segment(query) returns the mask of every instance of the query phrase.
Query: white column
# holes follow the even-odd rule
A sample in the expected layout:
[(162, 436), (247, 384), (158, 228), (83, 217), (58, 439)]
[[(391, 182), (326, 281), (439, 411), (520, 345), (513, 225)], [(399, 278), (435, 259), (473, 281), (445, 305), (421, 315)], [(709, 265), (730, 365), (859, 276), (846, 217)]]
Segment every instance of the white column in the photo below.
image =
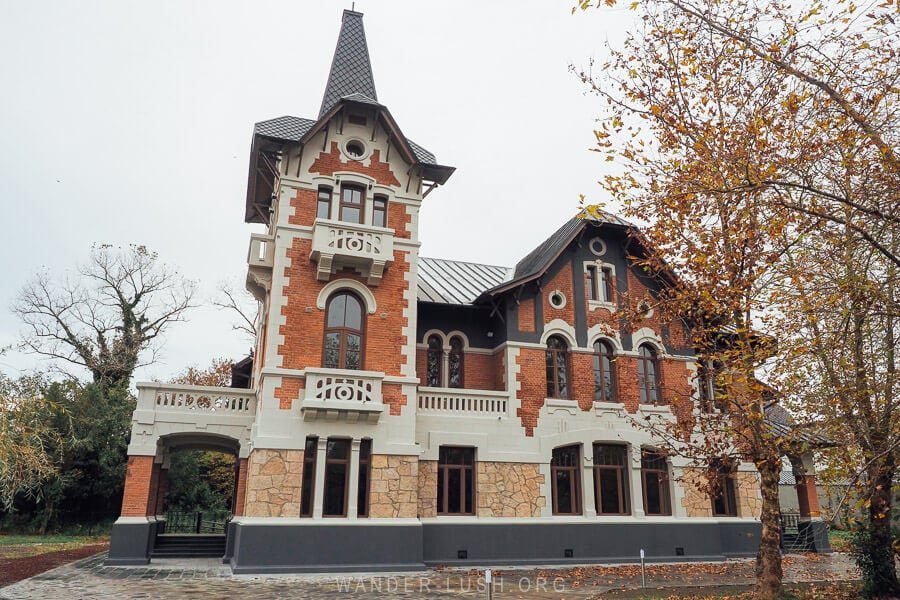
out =
[(348, 505), (346, 510), (348, 519), (357, 519), (358, 506), (357, 499), (358, 499), (359, 461), (361, 439), (353, 439), (351, 442), (351, 448), (349, 468), (349, 481), (347, 499)]
[(631, 468), (629, 474), (629, 479), (631, 494), (631, 512), (634, 517), (641, 518), (645, 517), (643, 505), (643, 490), (641, 476), (641, 449), (639, 445), (629, 445), (629, 451)]
[(315, 481), (313, 492), (314, 501), (313, 510), (313, 519), (321, 519), (323, 515), (323, 509), (325, 470), (325, 466), (327, 447), (327, 438), (319, 438), (316, 459)]
[[(596, 511), (594, 493), (595, 486), (592, 460), (588, 462), (589, 456), (584, 457), (582, 472), (582, 499), (583, 515), (587, 517), (596, 517)], [(592, 452), (593, 448), (589, 444), (584, 450), (584, 452)]]

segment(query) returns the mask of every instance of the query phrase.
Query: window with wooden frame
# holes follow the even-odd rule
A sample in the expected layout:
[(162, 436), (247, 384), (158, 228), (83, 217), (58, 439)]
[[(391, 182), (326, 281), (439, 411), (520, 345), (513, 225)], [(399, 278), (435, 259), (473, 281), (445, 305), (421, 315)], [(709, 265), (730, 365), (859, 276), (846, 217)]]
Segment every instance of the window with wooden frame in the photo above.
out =
[(437, 486), (437, 514), (442, 515), (474, 515), (474, 448), (462, 447), (447, 447), (441, 446), (439, 452)]
[(709, 413), (726, 410), (725, 388), (717, 382), (718, 369), (715, 362), (709, 361), (710, 362), (703, 361), (699, 363), (697, 374), (697, 381), (699, 392), (699, 407), (702, 412)]
[(363, 439), (360, 444), (359, 457), (358, 487), (357, 490), (357, 517), (369, 517), (369, 491), (371, 476), (371, 457), (372, 439)]
[(568, 347), (565, 341), (561, 337), (553, 335), (547, 340), (546, 359), (547, 397), (564, 399), (568, 397)]
[(734, 482), (735, 470), (731, 462), (725, 459), (718, 459), (713, 461), (710, 467), (710, 492), (714, 516), (726, 516), (737, 517), (736, 493)]
[(372, 225), (379, 227), (388, 227), (387, 211), (388, 201), (386, 196), (375, 195), (373, 199), (373, 210)]
[(594, 400), (600, 402), (617, 402), (615, 371), (615, 355), (610, 344), (604, 341), (596, 341), (593, 346), (594, 351), (593, 356), (594, 394)]
[(363, 223), (365, 191), (365, 187), (346, 184), (341, 186), (341, 192), (339, 218), (340, 221), (351, 223)]
[(647, 516), (664, 516), (671, 515), (671, 505), (670, 501), (668, 463), (664, 454), (651, 450), (642, 450), (641, 465), (641, 473), (644, 511)]
[(443, 342), (442, 337), (436, 334), (432, 334), (427, 340), (426, 361), (426, 385), (430, 387), (443, 387), (443, 382), (442, 370), (443, 362)]
[(627, 450), (626, 446), (595, 443), (593, 447), (593, 464), (595, 508), (597, 515), (624, 515), (630, 513), (627, 470), (628, 462)]
[(331, 211), (332, 193), (332, 189), (327, 187), (322, 186), (318, 188), (316, 219), (330, 219)]
[(448, 359), (448, 387), (453, 388), (464, 388), (464, 344), (462, 339), (458, 336), (453, 336), (450, 340), (450, 349)]
[(301, 500), (300, 517), (311, 517), (313, 510), (314, 490), (315, 474), (317, 457), (318, 437), (307, 437), (306, 440), (303, 461), (303, 469), (301, 479)]
[(365, 324), (363, 307), (363, 303), (355, 293), (343, 291), (334, 294), (329, 298), (326, 310), (326, 323), (324, 335), (324, 344), (323, 367), (328, 368), (351, 369), (355, 370), (362, 369), (363, 357)]
[(580, 445), (572, 445), (553, 449), (551, 464), (552, 501), (553, 515), (582, 515), (581, 498), (581, 486)]
[(613, 282), (614, 275), (613, 270), (610, 266), (594, 264), (589, 264), (586, 268), (586, 283), (588, 295), (588, 300), (592, 302), (614, 303)]
[(659, 382), (659, 362), (656, 350), (648, 344), (643, 344), (639, 347), (638, 358), (638, 375), (640, 391), (640, 403), (645, 404), (656, 404), (660, 403)]
[(336, 439), (328, 438), (326, 446), (326, 452), (324, 472), (323, 507), (323, 517), (343, 517), (347, 515), (347, 495), (349, 486), (350, 454), (350, 447), (351, 443), (349, 439)]

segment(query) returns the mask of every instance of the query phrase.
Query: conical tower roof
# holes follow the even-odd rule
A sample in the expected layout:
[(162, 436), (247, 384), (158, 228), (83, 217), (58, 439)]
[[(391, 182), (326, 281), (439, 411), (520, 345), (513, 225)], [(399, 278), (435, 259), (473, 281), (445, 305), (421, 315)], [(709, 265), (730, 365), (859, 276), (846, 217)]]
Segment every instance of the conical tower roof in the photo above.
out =
[(364, 14), (344, 9), (341, 28), (332, 62), (331, 68), (320, 111), (319, 118), (329, 111), (341, 98), (352, 96), (358, 101), (378, 103), (362, 18)]

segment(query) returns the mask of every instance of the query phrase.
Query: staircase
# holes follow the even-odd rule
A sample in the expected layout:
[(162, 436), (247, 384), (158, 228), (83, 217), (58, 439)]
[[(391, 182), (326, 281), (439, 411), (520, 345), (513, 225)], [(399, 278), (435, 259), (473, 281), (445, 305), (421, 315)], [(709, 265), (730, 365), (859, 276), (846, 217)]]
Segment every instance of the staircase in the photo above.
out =
[(220, 558), (225, 554), (226, 538), (225, 534), (192, 534), (188, 535), (170, 534), (157, 535), (153, 550), (150, 558)]

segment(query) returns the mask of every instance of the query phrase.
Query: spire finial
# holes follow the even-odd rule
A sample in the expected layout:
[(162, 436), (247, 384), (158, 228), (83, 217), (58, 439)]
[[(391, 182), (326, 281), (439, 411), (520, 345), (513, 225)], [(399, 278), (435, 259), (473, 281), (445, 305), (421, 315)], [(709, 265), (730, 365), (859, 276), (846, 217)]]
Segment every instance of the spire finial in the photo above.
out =
[[(375, 103), (377, 98), (361, 13), (344, 10), (341, 27), (319, 116), (320, 118), (346, 96), (355, 95), (361, 96)], [(355, 7), (355, 2), (351, 5)]]

